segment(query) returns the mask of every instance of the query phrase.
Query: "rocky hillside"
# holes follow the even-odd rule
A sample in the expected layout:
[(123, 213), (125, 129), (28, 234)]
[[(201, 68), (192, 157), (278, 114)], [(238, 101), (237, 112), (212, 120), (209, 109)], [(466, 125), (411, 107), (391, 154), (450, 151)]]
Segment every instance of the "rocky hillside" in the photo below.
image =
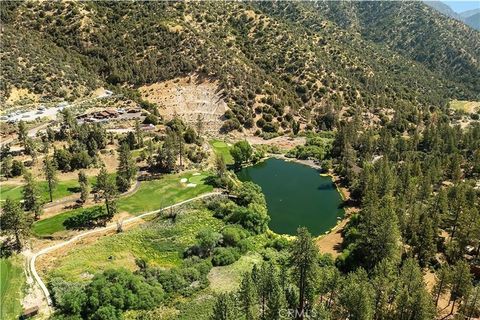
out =
[(377, 115), (384, 109), (402, 110), (406, 119), (420, 107), (443, 106), (449, 98), (476, 99), (480, 91), (479, 74), (480, 33), (440, 14), (422, 3), (376, 2), (361, 3), (313, 2), (218, 3), (180, 2), (45, 2), (14, 2), (2, 7), (2, 91), (4, 100), (9, 97), (13, 89), (26, 88), (46, 98), (63, 95), (70, 97), (82, 94), (100, 84), (129, 86), (133, 88), (194, 73), (217, 82), (230, 109), (224, 130), (258, 126), (268, 133), (290, 128), (295, 119), (320, 128), (329, 127), (339, 115), (348, 116), (364, 110)]

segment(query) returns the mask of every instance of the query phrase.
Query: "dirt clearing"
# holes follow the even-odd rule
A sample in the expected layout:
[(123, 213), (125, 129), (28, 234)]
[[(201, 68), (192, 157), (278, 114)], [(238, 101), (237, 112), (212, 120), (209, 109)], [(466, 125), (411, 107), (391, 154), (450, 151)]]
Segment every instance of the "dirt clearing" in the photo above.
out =
[(150, 102), (158, 105), (160, 114), (166, 119), (171, 119), (174, 115), (178, 115), (181, 119), (194, 126), (198, 119), (201, 118), (204, 126), (203, 133), (208, 133), (217, 134), (222, 124), (222, 118), (225, 112), (228, 108), (222, 97), (222, 92), (219, 88), (217, 83), (202, 79), (197, 76), (193, 75), (187, 77), (177, 78), (167, 81), (144, 86), (139, 88), (142, 98)]

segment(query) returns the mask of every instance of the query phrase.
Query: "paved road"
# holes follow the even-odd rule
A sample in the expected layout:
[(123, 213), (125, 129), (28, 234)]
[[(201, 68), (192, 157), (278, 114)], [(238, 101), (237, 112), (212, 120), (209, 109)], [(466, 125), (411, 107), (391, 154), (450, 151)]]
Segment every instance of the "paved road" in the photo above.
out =
[[(90, 235), (103, 232), (117, 228), (116, 222), (105, 227), (92, 230), (84, 232), (75, 236), (68, 240), (49, 247), (43, 249), (33, 254), (28, 262), (30, 271), (36, 281), (40, 287), (47, 301), (47, 304), (50, 308), (52, 301), (48, 289), (38, 274), (35, 266), (36, 260), (39, 256), (49, 253), (65, 246), (73, 243), (78, 240)], [(193, 201), (205, 198), (222, 194), (222, 192), (211, 192), (180, 202), (175, 204), (164, 208), (144, 213), (138, 216), (127, 219), (123, 221), (123, 226), (139, 220), (143, 218), (148, 216), (157, 214), (161, 212), (175, 207), (180, 206)]]

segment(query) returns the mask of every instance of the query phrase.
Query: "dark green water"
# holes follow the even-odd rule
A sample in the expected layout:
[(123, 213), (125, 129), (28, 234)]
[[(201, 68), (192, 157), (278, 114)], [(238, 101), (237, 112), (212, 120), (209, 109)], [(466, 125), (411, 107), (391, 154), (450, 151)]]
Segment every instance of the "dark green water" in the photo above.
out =
[(344, 211), (340, 207), (343, 200), (329, 176), (320, 176), (316, 169), (301, 164), (270, 158), (265, 161), (237, 172), (237, 175), (241, 181), (251, 181), (261, 186), (266, 198), (268, 209), (271, 219), (269, 225), (270, 229), (279, 234), (296, 234), (296, 229), (300, 226), (306, 226), (313, 235), (320, 235), (331, 229), (337, 223), (337, 217), (343, 217)]

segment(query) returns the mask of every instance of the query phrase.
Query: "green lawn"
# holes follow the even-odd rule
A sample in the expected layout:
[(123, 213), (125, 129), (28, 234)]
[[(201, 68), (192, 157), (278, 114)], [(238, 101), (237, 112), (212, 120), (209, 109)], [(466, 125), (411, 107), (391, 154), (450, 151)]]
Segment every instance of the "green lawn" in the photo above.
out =
[[(65, 180), (58, 182), (56, 187), (53, 192), (53, 198), (54, 200), (62, 198), (71, 195), (71, 194), (80, 192), (79, 185), (77, 180)], [(0, 191), (0, 200), (3, 201), (7, 198), (10, 198), (18, 201), (22, 199), (22, 194), (23, 186), (19, 185), (14, 185), (2, 184)], [(48, 187), (48, 183), (45, 181), (39, 181), (38, 184), (41, 196), (44, 201), (47, 202), (50, 200), (49, 196)], [(94, 184), (96, 181), (96, 177), (88, 177), (90, 184)]]
[(18, 319), (18, 317), (22, 312), (21, 300), (23, 296), (23, 290), (25, 282), (25, 276), (23, 270), (21, 257), (13, 256), (7, 259), (0, 259), (0, 292), (1, 302), (0, 319), (10, 320), (11, 319)]
[(77, 214), (78, 214), (84, 210), (82, 207), (78, 209), (70, 210), (43, 220), (37, 221), (33, 224), (32, 229), (33, 234), (40, 237), (43, 236), (47, 236), (52, 234), (58, 232), (66, 230), (63, 223), (66, 219)]
[(224, 160), (227, 165), (230, 165), (234, 163), (234, 160), (230, 153), (231, 146), (229, 146), (226, 142), (218, 140), (213, 140), (209, 142), (210, 144), (213, 148), (216, 154), (218, 154), (222, 156)]
[[(118, 210), (127, 212), (136, 215), (146, 212), (151, 211), (183, 201), (213, 190), (213, 186), (205, 184), (205, 179), (208, 175), (204, 173), (200, 175), (194, 175), (190, 172), (181, 174), (170, 175), (166, 175), (159, 180), (155, 180), (142, 182), (140, 188), (133, 195), (123, 198), (118, 201)], [(183, 178), (189, 179), (187, 183), (181, 183), (180, 180)], [(196, 187), (187, 187), (188, 183), (195, 183)]]
[(68, 255), (62, 256), (55, 260), (55, 266), (51, 269), (46, 277), (50, 278), (58, 276), (70, 281), (85, 281), (89, 279), (84, 275), (93, 274), (111, 268), (125, 267), (132, 270), (136, 269), (135, 258), (140, 258), (146, 261), (149, 265), (168, 268), (181, 265), (184, 250), (195, 243), (196, 234), (201, 230), (208, 229), (219, 231), (223, 225), (222, 221), (213, 217), (210, 211), (203, 209), (186, 209), (180, 213), (174, 223), (164, 218), (158, 218), (141, 226), (122, 233), (100, 238), (92, 244), (78, 247), (70, 251)]
[[(117, 203), (118, 212), (124, 211), (136, 215), (146, 212), (151, 211), (192, 198), (201, 194), (212, 191), (213, 186), (205, 184), (204, 180), (207, 176), (207, 174), (194, 175), (190, 172), (181, 174), (169, 175), (165, 175), (162, 179), (142, 182), (140, 188), (133, 194), (124, 198), (120, 198)], [(82, 208), (68, 211), (49, 218), (35, 222), (33, 226), (33, 233), (37, 236), (46, 236), (66, 230), (63, 223), (66, 219), (81, 212)], [(196, 187), (186, 187), (188, 183), (196, 183)], [(181, 178), (188, 178), (187, 183), (180, 183)]]

